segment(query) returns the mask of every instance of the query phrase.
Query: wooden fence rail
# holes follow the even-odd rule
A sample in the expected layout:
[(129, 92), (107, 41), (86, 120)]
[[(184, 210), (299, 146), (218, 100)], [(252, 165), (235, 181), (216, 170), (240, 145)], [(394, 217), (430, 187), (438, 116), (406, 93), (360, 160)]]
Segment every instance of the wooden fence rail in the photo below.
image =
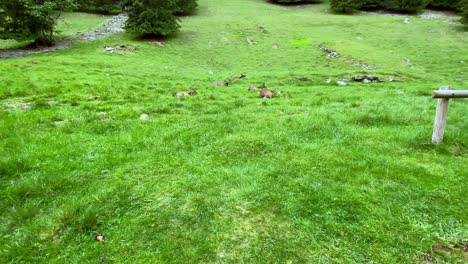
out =
[(433, 92), (433, 98), (439, 98), (436, 113), (434, 127), (433, 131), (432, 142), (438, 144), (442, 144), (445, 130), (448, 110), (448, 104), (450, 98), (468, 98), (468, 90), (449, 90), (452, 89), (448, 86), (443, 86), (438, 90)]

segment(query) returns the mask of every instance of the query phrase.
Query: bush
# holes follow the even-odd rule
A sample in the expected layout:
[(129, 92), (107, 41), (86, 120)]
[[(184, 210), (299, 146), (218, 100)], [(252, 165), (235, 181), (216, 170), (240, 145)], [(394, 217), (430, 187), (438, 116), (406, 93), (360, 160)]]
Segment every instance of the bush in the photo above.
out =
[(446, 10), (457, 10), (459, 7), (461, 1), (459, 0), (432, 0), (429, 5), (429, 7), (437, 9)]
[(420, 11), (427, 6), (428, 2), (427, 0), (385, 0), (383, 3), (384, 8), (390, 11), (398, 12), (411, 13), (415, 13)]
[(41, 1), (31, 0), (0, 0), (0, 39), (13, 39), (21, 41), (26, 40), (35, 40), (36, 45), (46, 45), (51, 46), (55, 27), (57, 20), (60, 16), (61, 11), (66, 10), (70, 10), (74, 7), (72, 0), (45, 0)]
[(361, 9), (368, 10), (372, 10), (383, 9), (384, 7), (384, 1), (386, 0), (361, 0), (362, 4), (362, 5)]
[(77, 2), (79, 6), (79, 11), (89, 12), (104, 13), (106, 14), (113, 13), (117, 12), (121, 10), (122, 1), (120, 0), (79, 0), (81, 1), (77, 1)]
[(281, 4), (287, 4), (310, 3), (320, 3), (323, 1), (321, 0), (272, 0), (273, 2)]
[(466, 25), (468, 25), (468, 0), (462, 0), (460, 4), (460, 8), (462, 17), (462, 22)]
[(193, 13), (196, 9), (198, 5), (197, 2), (197, 0), (177, 0), (177, 8), (178, 6), (176, 13), (178, 15), (185, 15)]
[(180, 27), (178, 18), (174, 14), (179, 10), (175, 1), (176, 0), (128, 0), (125, 4), (129, 18), (126, 23), (125, 27), (129, 32), (144, 36), (167, 36), (178, 31)]
[(341, 13), (351, 13), (361, 8), (362, 7), (362, 3), (360, 1), (354, 0), (331, 0), (331, 9), (336, 12)]

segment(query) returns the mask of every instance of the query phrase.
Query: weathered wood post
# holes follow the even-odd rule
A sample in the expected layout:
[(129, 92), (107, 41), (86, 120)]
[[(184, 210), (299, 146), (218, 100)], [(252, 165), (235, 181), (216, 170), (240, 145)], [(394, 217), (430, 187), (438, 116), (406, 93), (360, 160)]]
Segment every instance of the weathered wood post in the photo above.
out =
[[(446, 120), (447, 116), (449, 99), (447, 98), (439, 98), (438, 101), (436, 112), (435, 120), (432, 138), (432, 142), (437, 144), (441, 144), (442, 143), (446, 125)], [(442, 90), (449, 90), (452, 89), (448, 86), (444, 86), (439, 89)]]
[(452, 89), (448, 86), (443, 86), (438, 90), (433, 92), (432, 98), (439, 98), (436, 113), (432, 141), (433, 143), (440, 144), (443, 142), (443, 138), (445, 129), (448, 109), (449, 98), (468, 98), (468, 90), (449, 90)]

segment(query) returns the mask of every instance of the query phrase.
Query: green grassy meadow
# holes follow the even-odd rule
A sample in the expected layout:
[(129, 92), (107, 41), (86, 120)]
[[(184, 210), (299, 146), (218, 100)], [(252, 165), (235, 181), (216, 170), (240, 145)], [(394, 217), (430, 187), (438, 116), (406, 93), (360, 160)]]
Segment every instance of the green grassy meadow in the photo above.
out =
[[(272, 5), (260, 0), (200, 0), (198, 15), (183, 18), (181, 32), (160, 45), (153, 41), (137, 39), (123, 32), (88, 43), (79, 43), (69, 49), (21, 58), (0, 61), (0, 263), (139, 263), (465, 263), (468, 257), (462, 248), (468, 245), (468, 109), (466, 99), (451, 100), (444, 145), (430, 143), (437, 100), (431, 99), (431, 91), (450, 84), (453, 89), (468, 89), (468, 33), (442, 19), (427, 20), (412, 16), (410, 24), (403, 24), (403, 17), (363, 14), (348, 16), (330, 14), (328, 4), (288, 7)], [(373, 74), (394, 82), (364, 84), (350, 82), (344, 87), (335, 82), (360, 74)], [(284, 91), (280, 96), (265, 101), (246, 89), (252, 84), (259, 85), (264, 82), (271, 89)], [(215, 87), (211, 82), (242, 74), (248, 77), (227, 87)], [(137, 50), (109, 53), (103, 47), (115, 45), (139, 46)], [(196, 87), (199, 95), (176, 99), (174, 93)], [(335, 49), (340, 58), (328, 58), (318, 45)], [(90, 19), (76, 28), (99, 26), (103, 17)], [(95, 241), (97, 234), (105, 235), (105, 242)], [(248, 45), (246, 38), (255, 40), (257, 45)], [(414, 67), (410, 68), (402, 58), (408, 59)], [(142, 114), (148, 114), (149, 120), (140, 120)], [(373, 70), (365, 70), (361, 65), (369, 65)]]

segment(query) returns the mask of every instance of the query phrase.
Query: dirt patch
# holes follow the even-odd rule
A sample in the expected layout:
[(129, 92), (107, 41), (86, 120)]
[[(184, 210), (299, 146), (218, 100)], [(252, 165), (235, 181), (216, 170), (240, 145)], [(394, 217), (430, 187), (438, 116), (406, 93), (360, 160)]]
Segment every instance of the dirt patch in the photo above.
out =
[(104, 47), (104, 50), (108, 53), (115, 53), (120, 54), (133, 53), (138, 50), (138, 46), (129, 45), (117, 44), (118, 45), (108, 46)]

